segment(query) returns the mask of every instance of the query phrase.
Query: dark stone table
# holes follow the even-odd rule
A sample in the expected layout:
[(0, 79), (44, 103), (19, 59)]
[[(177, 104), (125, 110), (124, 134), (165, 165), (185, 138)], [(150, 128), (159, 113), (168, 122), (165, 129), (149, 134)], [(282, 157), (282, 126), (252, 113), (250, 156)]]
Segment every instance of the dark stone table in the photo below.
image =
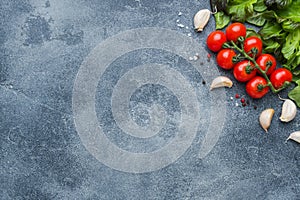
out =
[[(299, 114), (291, 123), (281, 123), (279, 119), (282, 103), (276, 95), (269, 94), (261, 100), (252, 100), (246, 95), (244, 85), (236, 82), (230, 72), (219, 70), (215, 62), (215, 53), (209, 60), (205, 40), (214, 27), (214, 21), (212, 17), (202, 33), (194, 33), (192, 21), (194, 15), (199, 9), (210, 8), (208, 1), (194, 0), (49, 0), (1, 0), (0, 6), (0, 196), (2, 200), (37, 199), (224, 199), (300, 199), (300, 145), (294, 142), (285, 140), (291, 132), (299, 130)], [(270, 107), (276, 110), (269, 133), (264, 132), (258, 122), (259, 112)], [(210, 83), (217, 75), (226, 75), (235, 82), (232, 88), (209, 90)], [(248, 104), (244, 108), (239, 100), (234, 97), (236, 93), (245, 98)], [(280, 96), (287, 97), (286, 90)]]

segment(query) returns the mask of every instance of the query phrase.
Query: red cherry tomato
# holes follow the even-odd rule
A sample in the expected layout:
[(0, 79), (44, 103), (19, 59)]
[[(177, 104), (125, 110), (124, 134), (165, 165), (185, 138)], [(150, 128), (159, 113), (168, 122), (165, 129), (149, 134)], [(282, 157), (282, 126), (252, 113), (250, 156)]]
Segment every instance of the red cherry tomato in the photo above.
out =
[[(259, 56), (256, 60), (257, 64), (259, 65), (261, 69), (265, 71), (268, 67), (268, 69), (266, 73), (268, 75), (269, 75), (275, 70), (276, 66), (276, 60), (272, 55), (268, 54), (263, 54)], [(261, 74), (261, 73), (259, 70), (258, 72)]]
[(263, 45), (261, 39), (255, 36), (251, 36), (251, 37), (246, 38), (244, 42), (244, 48), (245, 52), (249, 54), (252, 58), (253, 56), (253, 52), (255, 52), (255, 57), (259, 56), (261, 54)]
[(246, 29), (245, 25), (244, 25), (241, 23), (235, 22), (237, 23), (233, 23), (229, 25), (226, 29), (226, 36), (228, 41), (232, 41), (236, 42), (240, 36), (245, 37), (246, 35)]
[(218, 52), (217, 57), (217, 62), (220, 67), (227, 70), (232, 69), (234, 65), (233, 59), (236, 55), (235, 51), (234, 51), (231, 49), (222, 49), (222, 50)]
[(268, 85), (266, 88), (267, 82), (263, 77), (257, 76), (253, 78), (246, 84), (246, 91), (249, 96), (255, 99), (261, 98), (268, 93), (269, 89)]
[(256, 74), (256, 69), (254, 68), (254, 64), (249, 61), (245, 60), (244, 60), (235, 64), (233, 71), (233, 74), (236, 79), (237, 80), (241, 82), (246, 82), (253, 78)]
[(212, 31), (214, 32), (210, 33), (206, 40), (207, 46), (211, 51), (216, 52), (220, 51), (222, 49), (222, 45), (227, 41), (225, 33), (221, 32), (223, 31), (216, 30), (218, 31)]
[(287, 69), (283, 68), (278, 68), (280, 69), (276, 69), (272, 74), (271, 73), (270, 80), (272, 84), (275, 88), (276, 89), (278, 89), (282, 87), (284, 83), (284, 82), (288, 81), (286, 82), (291, 82), (293, 77), (292, 73)]

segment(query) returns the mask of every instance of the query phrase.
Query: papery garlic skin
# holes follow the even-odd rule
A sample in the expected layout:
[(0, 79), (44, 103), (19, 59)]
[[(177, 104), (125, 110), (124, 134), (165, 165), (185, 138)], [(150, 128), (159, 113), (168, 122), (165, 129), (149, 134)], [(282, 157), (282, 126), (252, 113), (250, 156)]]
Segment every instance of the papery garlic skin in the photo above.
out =
[(207, 9), (203, 9), (199, 11), (195, 14), (194, 19), (194, 27), (197, 32), (203, 31), (204, 28), (208, 22), (210, 18), (211, 12), (211, 11)]
[(264, 132), (268, 132), (268, 128), (270, 127), (273, 116), (275, 112), (274, 109), (270, 108), (268, 109), (267, 109), (261, 112), (263, 113), (260, 114), (259, 120), (261, 127), (266, 131)]
[(223, 87), (230, 87), (228, 88), (232, 87), (233, 83), (228, 77), (224, 76), (219, 76), (213, 80), (211, 86), (210, 85), (210, 90), (212, 90), (216, 88)]
[(281, 115), (279, 119), (283, 122), (288, 122), (292, 121), (295, 117), (297, 112), (297, 108), (295, 104), (292, 100), (288, 99), (286, 99), (283, 104), (282, 106), (282, 110)]
[(295, 141), (299, 143), (300, 143), (300, 131), (296, 131), (296, 132), (291, 133), (289, 137), (288, 136), (287, 140), (291, 140), (290, 139)]

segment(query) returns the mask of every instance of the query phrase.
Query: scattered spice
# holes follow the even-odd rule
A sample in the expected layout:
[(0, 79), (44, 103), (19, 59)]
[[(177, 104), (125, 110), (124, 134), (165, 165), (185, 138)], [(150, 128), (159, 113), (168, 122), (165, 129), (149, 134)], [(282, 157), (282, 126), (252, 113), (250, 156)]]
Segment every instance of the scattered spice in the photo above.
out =
[(244, 103), (246, 102), (245, 98), (241, 98), (240, 102), (241, 100), (241, 103), (245, 104)]
[(188, 59), (190, 60), (188, 61), (196, 61), (200, 58), (199, 55), (195, 54), (194, 56), (190, 56)]
[(240, 95), (239, 94), (235, 94), (235, 98), (238, 99), (240, 98)]
[(177, 24), (178, 27), (182, 28), (186, 27), (182, 24)]
[(205, 79), (204, 81), (203, 79), (202, 84), (205, 85), (206, 83)]
[(211, 54), (209, 52), (207, 55), (207, 61), (210, 62), (211, 56)]

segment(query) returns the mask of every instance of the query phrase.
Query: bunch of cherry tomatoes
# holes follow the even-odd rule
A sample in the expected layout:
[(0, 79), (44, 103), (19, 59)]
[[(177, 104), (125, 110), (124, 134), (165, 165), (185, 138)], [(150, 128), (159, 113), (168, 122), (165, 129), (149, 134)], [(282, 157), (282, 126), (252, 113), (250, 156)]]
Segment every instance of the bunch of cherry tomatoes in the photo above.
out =
[(292, 81), (292, 74), (287, 68), (280, 68), (276, 69), (276, 59), (270, 54), (263, 53), (263, 41), (258, 37), (254, 36), (246, 37), (246, 26), (238, 22), (230, 24), (226, 29), (225, 33), (219, 30), (214, 31), (210, 33), (206, 40), (207, 46), (210, 50), (217, 53), (216, 61), (219, 66), (225, 70), (229, 70), (233, 69), (233, 74), (236, 80), (240, 82), (246, 82), (246, 91), (249, 96), (253, 98), (260, 98), (267, 94), (271, 88), (273, 92), (278, 92), (286, 86), (286, 84)]

